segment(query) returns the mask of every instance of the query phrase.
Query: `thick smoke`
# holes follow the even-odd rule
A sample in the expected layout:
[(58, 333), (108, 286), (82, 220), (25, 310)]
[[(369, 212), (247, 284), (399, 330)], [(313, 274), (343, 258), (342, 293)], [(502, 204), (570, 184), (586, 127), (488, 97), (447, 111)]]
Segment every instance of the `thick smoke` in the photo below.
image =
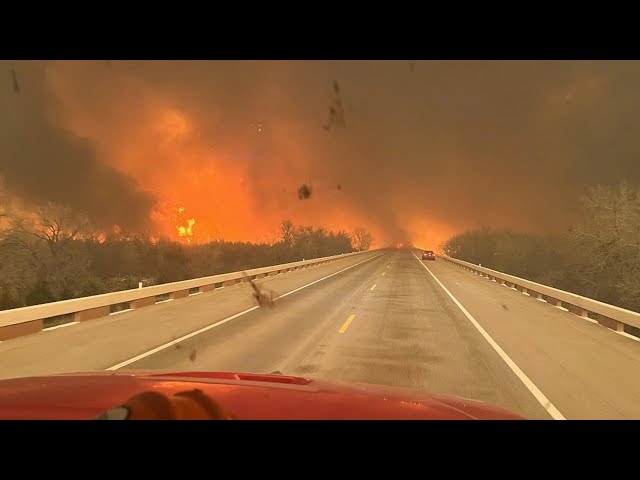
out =
[(153, 199), (149, 194), (140, 191), (135, 180), (109, 166), (98, 155), (91, 141), (78, 137), (52, 120), (50, 110), (55, 100), (46, 89), (46, 67), (45, 63), (23, 62), (0, 62), (0, 71), (7, 73), (7, 80), (0, 89), (0, 176), (4, 178), (5, 188), (12, 194), (32, 204), (54, 202), (72, 207), (76, 211), (86, 213), (99, 227), (110, 228), (117, 224), (126, 229), (143, 229), (148, 225)]
[[(49, 66), (47, 79), (30, 80), (38, 87), (37, 99), (24, 106), (33, 91), (22, 66), (6, 65), (7, 85), (0, 98), (11, 107), (0, 111), (2, 172), (20, 192), (31, 197), (66, 196), (115, 220), (147, 217), (151, 204), (121, 172), (125, 172), (169, 206), (183, 205), (196, 219), (196, 229), (229, 238), (253, 240), (267, 238), (283, 218), (335, 228), (368, 227), (382, 244), (402, 241), (434, 246), (455, 231), (482, 226), (505, 227), (540, 232), (563, 232), (571, 222), (579, 197), (588, 184), (640, 180), (640, 139), (635, 130), (640, 121), (640, 62), (421, 62), (344, 62), (110, 62), (56, 62)], [(18, 95), (11, 86), (10, 68), (26, 78)], [(301, 201), (297, 192), (302, 185), (309, 185), (313, 195)], [(46, 116), (45, 104), (58, 114), (55, 124)], [(57, 159), (60, 168), (42, 158)], [(13, 165), (17, 153), (24, 159)]]

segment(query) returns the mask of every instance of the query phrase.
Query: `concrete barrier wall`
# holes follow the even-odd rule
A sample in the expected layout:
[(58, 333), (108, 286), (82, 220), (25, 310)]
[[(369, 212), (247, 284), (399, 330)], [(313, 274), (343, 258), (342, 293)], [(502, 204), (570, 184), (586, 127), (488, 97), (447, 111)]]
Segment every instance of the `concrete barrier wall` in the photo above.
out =
[(484, 277), (506, 285), (537, 298), (544, 298), (549, 304), (562, 307), (579, 316), (592, 318), (607, 327), (620, 332), (625, 332), (625, 324), (631, 328), (635, 337), (637, 333), (640, 328), (640, 313), (628, 310), (575, 294), (544, 285), (477, 265), (443, 255), (437, 255), (440, 259)]
[(117, 292), (110, 293), (14, 309), (0, 311), (0, 341), (15, 337), (33, 333), (42, 330), (46, 319), (62, 316), (69, 316), (69, 321), (85, 321), (109, 315), (112, 311), (112, 307), (135, 309), (154, 304), (160, 300), (185, 298), (189, 296), (191, 288), (204, 292), (215, 289), (216, 285), (230, 286), (245, 280), (245, 276), (258, 278), (335, 261), (356, 255), (373, 252), (372, 251), (343, 254), (291, 263), (217, 275)]

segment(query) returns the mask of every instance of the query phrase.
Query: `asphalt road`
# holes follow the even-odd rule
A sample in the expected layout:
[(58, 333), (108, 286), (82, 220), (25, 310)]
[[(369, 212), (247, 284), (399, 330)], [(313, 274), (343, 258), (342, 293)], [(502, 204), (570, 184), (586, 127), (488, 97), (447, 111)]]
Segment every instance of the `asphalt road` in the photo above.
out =
[(600, 326), (441, 261), (421, 262), (410, 250), (390, 250), (346, 258), (334, 263), (262, 279), (260, 285), (281, 295), (272, 308), (255, 308), (249, 285), (239, 285), (0, 343), (0, 378), (74, 371), (118, 369), (214, 370), (289, 374), (321, 379), (389, 385), (480, 400), (498, 405), (532, 419), (569, 418), (640, 418), (640, 343)]

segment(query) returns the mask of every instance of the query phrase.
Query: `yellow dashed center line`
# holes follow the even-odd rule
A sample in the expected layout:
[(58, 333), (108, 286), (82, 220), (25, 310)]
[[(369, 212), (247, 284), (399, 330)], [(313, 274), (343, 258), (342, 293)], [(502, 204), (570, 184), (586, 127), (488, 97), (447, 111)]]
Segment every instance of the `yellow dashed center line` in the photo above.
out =
[(351, 314), (342, 326), (339, 331), (339, 333), (345, 333), (345, 332), (355, 317), (355, 314)]
[(372, 291), (376, 288), (377, 284), (374, 284), (370, 289), (370, 291)]

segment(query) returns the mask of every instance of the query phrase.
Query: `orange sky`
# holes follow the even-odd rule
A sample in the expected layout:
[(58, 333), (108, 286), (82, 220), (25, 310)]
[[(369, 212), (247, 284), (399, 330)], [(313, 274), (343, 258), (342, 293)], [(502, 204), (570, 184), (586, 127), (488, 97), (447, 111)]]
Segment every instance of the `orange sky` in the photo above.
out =
[[(221, 144), (208, 137), (198, 116), (179, 106), (170, 94), (160, 92), (139, 79), (122, 74), (113, 85), (105, 72), (94, 72), (105, 67), (97, 61), (87, 69), (76, 62), (58, 62), (49, 68), (47, 77), (50, 87), (58, 99), (57, 120), (74, 133), (95, 143), (106, 162), (135, 179), (141, 189), (155, 195), (157, 203), (152, 215), (152, 232), (177, 238), (176, 215), (178, 208), (184, 208), (186, 217), (195, 219), (193, 230), (196, 242), (220, 237), (229, 240), (272, 241), (277, 237), (280, 222), (287, 217), (296, 223), (350, 231), (360, 225), (373, 232), (379, 246), (409, 239), (395, 237), (375, 223), (375, 211), (357, 210), (349, 198), (349, 184), (343, 182), (334, 162), (322, 166), (322, 157), (329, 153), (310, 149), (302, 139), (306, 134), (289, 112), (274, 120), (267, 121), (258, 115), (233, 129), (223, 127), (226, 134)], [(428, 223), (424, 218), (407, 216), (406, 230), (418, 241), (431, 245), (445, 240), (453, 230), (448, 225)], [(79, 84), (88, 77), (101, 79), (93, 87), (111, 101), (87, 102), (85, 97), (77, 95)], [(313, 188), (309, 200), (298, 200), (297, 190), (304, 182)], [(225, 121), (214, 107), (207, 112), (207, 124)]]
[[(640, 179), (640, 145), (634, 132), (640, 116), (632, 107), (639, 101), (640, 62), (415, 62), (411, 69), (405, 61), (312, 62), (274, 61), (114, 61), (0, 62), (3, 68), (16, 70), (21, 92), (0, 88), (0, 100), (6, 107), (0, 114), (0, 171), (11, 193), (35, 203), (52, 200), (83, 208), (106, 228), (119, 223), (126, 229), (177, 237), (177, 208), (185, 208), (183, 221), (194, 218), (194, 240), (205, 241), (212, 238), (254, 241), (274, 241), (281, 220), (350, 231), (362, 225), (373, 233), (379, 246), (409, 241), (432, 250), (457, 231), (484, 226), (538, 232), (565, 231), (582, 190), (593, 183)], [(336, 108), (336, 95), (346, 124), (326, 130), (329, 108)], [(304, 183), (314, 190), (309, 200), (299, 200), (296, 191)]]

